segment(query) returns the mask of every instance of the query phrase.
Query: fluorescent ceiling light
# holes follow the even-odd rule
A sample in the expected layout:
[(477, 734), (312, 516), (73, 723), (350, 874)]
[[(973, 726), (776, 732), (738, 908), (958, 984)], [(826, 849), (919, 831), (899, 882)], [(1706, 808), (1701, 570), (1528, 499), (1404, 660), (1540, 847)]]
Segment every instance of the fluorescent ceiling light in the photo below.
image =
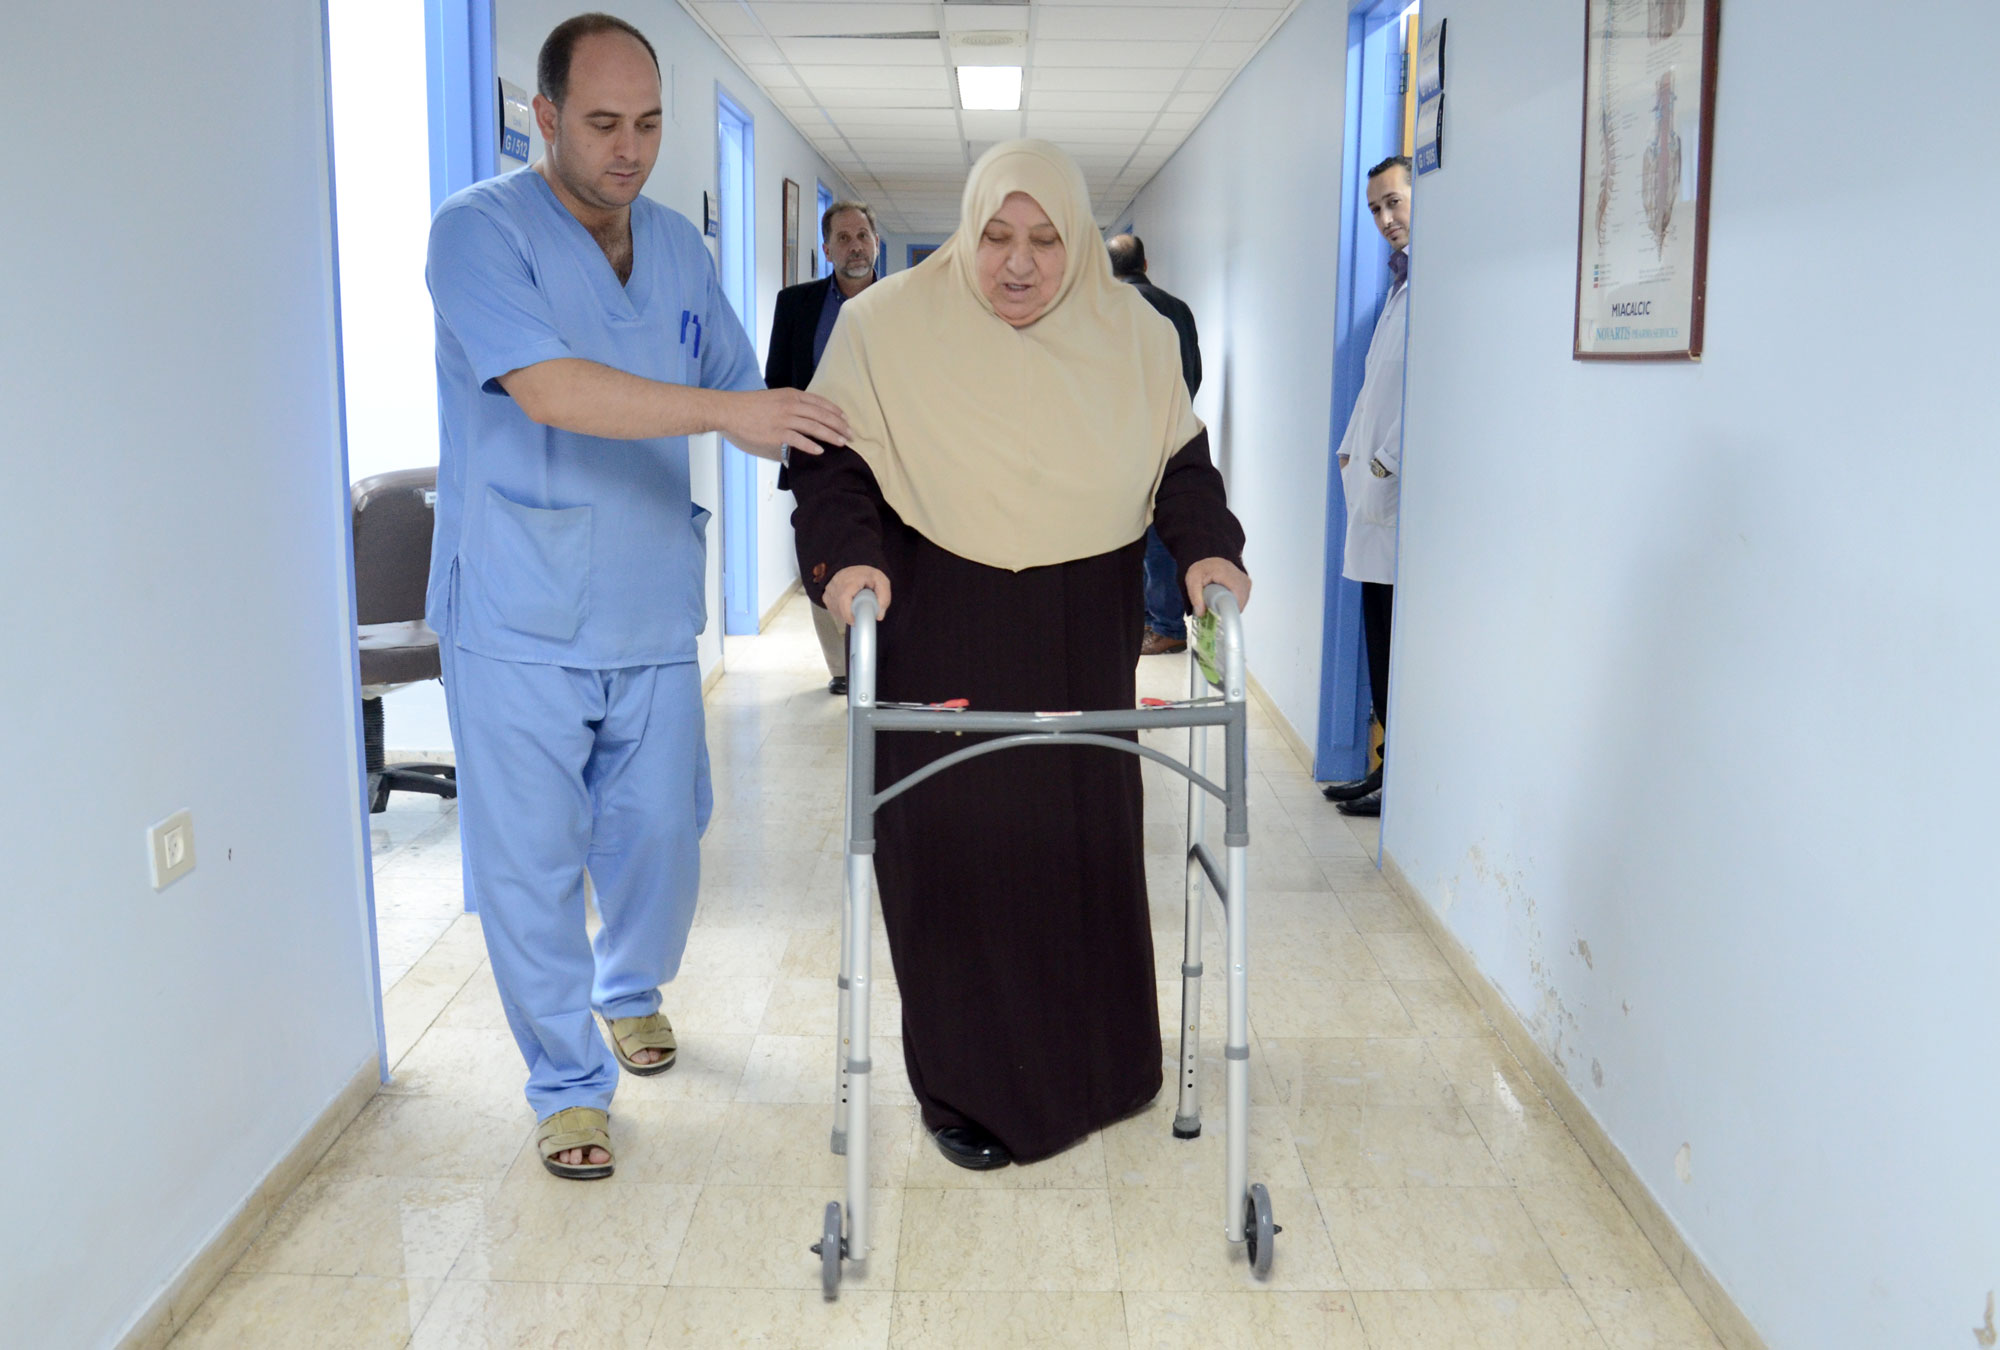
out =
[(962, 108), (968, 110), (1016, 111), (1020, 108), (1023, 68), (1018, 65), (985, 66), (981, 65), (961, 65), (956, 68)]

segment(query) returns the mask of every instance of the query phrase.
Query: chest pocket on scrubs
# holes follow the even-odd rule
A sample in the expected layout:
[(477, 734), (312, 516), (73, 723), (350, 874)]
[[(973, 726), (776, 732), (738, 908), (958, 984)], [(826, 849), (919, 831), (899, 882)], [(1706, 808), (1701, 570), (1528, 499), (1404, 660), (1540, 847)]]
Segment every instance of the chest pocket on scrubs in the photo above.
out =
[(516, 503), (489, 486), (485, 503), (484, 557), (478, 566), (495, 617), (508, 627), (525, 634), (561, 641), (574, 638), (587, 608), (591, 555), (592, 510), (586, 506), (556, 509), (535, 508)]

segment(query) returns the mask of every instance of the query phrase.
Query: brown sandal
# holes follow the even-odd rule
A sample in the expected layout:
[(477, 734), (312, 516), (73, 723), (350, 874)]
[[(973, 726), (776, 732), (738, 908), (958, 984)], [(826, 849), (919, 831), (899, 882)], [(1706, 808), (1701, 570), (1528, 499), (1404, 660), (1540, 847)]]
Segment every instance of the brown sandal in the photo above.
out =
[(597, 1179), (612, 1175), (615, 1163), (565, 1163), (558, 1160), (557, 1154), (579, 1149), (586, 1150), (597, 1147), (610, 1154), (607, 1112), (596, 1108), (574, 1107), (559, 1111), (538, 1124), (536, 1141), (543, 1165), (553, 1175), (567, 1179)]
[[(677, 1055), (677, 1042), (669, 1020), (663, 1013), (657, 1012), (643, 1017), (605, 1019), (612, 1052), (626, 1071), (638, 1076), (652, 1076), (664, 1072), (674, 1065)], [(651, 1063), (640, 1063), (632, 1057), (645, 1048), (664, 1052), (662, 1058)]]

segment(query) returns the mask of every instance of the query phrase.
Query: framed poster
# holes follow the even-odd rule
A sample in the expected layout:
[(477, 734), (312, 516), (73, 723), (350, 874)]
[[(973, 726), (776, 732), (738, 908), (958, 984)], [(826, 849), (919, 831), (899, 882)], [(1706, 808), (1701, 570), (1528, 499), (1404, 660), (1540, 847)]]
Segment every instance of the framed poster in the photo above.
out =
[(940, 245), (936, 244), (908, 244), (906, 248), (906, 268), (916, 266), (935, 253)]
[(1586, 0), (1586, 40), (1577, 281), (1573, 355), (1578, 360), (1697, 360), (1703, 349), (1708, 223), (1720, 0)]
[(799, 247), (800, 187), (794, 180), (783, 179), (781, 286), (791, 286), (804, 279), (799, 267)]
[(1440, 20), (1423, 32), (1418, 45), (1414, 86), (1416, 97), (1409, 136), (1412, 142), (1414, 170), (1420, 176), (1440, 169), (1443, 139), (1444, 65), (1444, 49), (1447, 20)]

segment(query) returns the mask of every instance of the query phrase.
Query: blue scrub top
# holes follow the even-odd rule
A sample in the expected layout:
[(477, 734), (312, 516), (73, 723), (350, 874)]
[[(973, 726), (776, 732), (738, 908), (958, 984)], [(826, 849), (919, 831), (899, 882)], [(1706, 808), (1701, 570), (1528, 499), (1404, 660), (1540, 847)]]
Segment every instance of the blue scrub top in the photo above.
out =
[(466, 650), (497, 659), (595, 669), (691, 662), (705, 621), (705, 530), (709, 513), (691, 503), (686, 437), (615, 441), (538, 425), (501, 389), (496, 377), (549, 359), (575, 357), (666, 383), (739, 391), (764, 389), (755, 351), (722, 294), (702, 236), (686, 218), (642, 196), (631, 207), (634, 271), (622, 286), (598, 244), (531, 168), (465, 188), (441, 205), (431, 228), (426, 276), (435, 306), (441, 449), (427, 620), (440, 635)]

